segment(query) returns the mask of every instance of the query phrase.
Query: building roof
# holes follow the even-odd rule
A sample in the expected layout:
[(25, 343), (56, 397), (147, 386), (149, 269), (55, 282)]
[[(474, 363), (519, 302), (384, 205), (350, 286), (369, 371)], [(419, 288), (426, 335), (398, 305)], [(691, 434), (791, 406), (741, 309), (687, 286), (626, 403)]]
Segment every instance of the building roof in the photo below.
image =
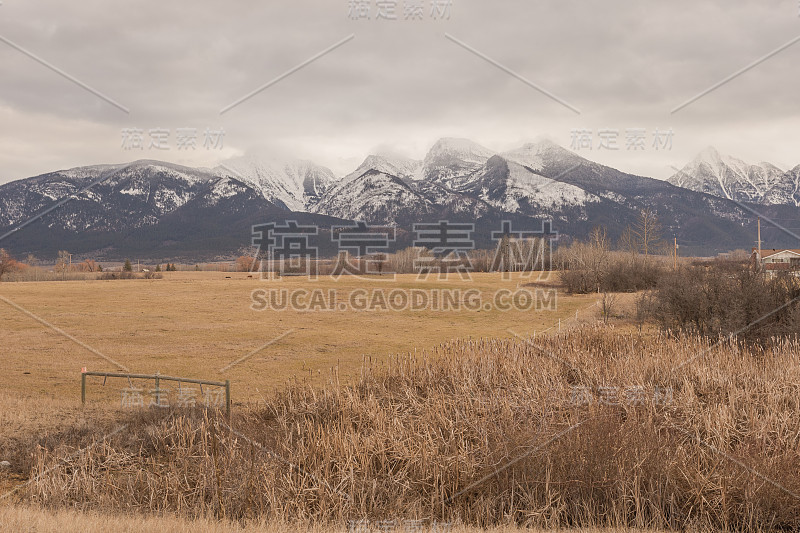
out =
[[(781, 253), (788, 252), (800, 256), (800, 249), (766, 249), (762, 248), (761, 253), (762, 251), (762, 259)], [(754, 247), (753, 250), (754, 253), (758, 251), (758, 249)]]

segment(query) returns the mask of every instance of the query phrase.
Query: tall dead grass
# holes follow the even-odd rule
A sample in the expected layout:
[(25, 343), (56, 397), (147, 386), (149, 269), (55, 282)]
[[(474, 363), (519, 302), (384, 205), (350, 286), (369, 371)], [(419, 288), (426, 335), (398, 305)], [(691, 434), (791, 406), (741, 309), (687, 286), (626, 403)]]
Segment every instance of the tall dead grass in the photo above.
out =
[(335, 372), (324, 390), (292, 385), (257, 408), (237, 413), (231, 427), (218, 415), (200, 412), (147, 412), (129, 416), (125, 430), (104, 439), (99, 429), (90, 441), (39, 448), (24, 499), (49, 506), (115, 511), (172, 512), (188, 516), (342, 524), (354, 519), (448, 521), (476, 526), (689, 528), (768, 529), (800, 528), (800, 345), (795, 341), (777, 341), (768, 349), (692, 337), (642, 336), (616, 333), (608, 328), (587, 327), (561, 336), (522, 340), (480, 340), (452, 342), (428, 353), (399, 356), (381, 368), (365, 362), (360, 381), (354, 386), (339, 386)]
[[(0, 532), (16, 533), (33, 531), (37, 533), (137, 533), (147, 532), (170, 533), (323, 533), (351, 533), (354, 529), (348, 524), (322, 525), (252, 521), (245, 524), (209, 519), (189, 520), (167, 515), (151, 516), (135, 516), (117, 513), (80, 512), (69, 510), (58, 510), (54, 511), (25, 507), (0, 507)], [(521, 529), (502, 527), (483, 529), (455, 526), (449, 529), (415, 528), (398, 528), (396, 532), (439, 533), (522, 533)], [(586, 529), (578, 533), (629, 533), (629, 530), (600, 530)], [(526, 529), (524, 533), (536, 533)]]

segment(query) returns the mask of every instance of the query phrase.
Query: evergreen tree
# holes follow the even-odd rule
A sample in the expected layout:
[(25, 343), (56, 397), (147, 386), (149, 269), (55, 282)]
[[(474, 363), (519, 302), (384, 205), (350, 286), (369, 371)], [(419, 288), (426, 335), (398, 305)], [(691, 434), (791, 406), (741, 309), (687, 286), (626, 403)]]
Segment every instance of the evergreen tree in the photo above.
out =
[(129, 259), (126, 259), (124, 265), (123, 270), (126, 272), (132, 272), (132, 267), (131, 263)]

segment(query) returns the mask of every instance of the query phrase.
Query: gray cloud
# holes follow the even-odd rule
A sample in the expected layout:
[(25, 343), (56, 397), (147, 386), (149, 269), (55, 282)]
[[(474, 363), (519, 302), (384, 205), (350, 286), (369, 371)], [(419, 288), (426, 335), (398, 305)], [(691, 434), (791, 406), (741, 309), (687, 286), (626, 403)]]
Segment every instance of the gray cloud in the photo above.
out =
[[(750, 161), (767, 160), (786, 167), (800, 163), (797, 143), (800, 42), (677, 113), (669, 110), (800, 34), (797, 2), (680, 0), (672, 2), (482, 0), (453, 0), (449, 21), (402, 21), (403, 0), (398, 0), (399, 21), (349, 21), (347, 0), (218, 3), (201, 0), (114, 2), (95, 0), (67, 3), (54, 0), (5, 0), (0, 9), (0, 34), (131, 109), (129, 116), (0, 42), (0, 183), (70, 166), (151, 158), (204, 166), (262, 145), (327, 164), (343, 174), (376, 147), (389, 148), (420, 157), (439, 136), (465, 136), (501, 151), (546, 134), (567, 147), (573, 128), (674, 128), (674, 150), (637, 152), (593, 150), (582, 155), (630, 172), (665, 178), (708, 144)], [(227, 132), (224, 151), (124, 151), (120, 146), (122, 127), (156, 128), (223, 127)], [(579, 116), (446, 39), (447, 32), (582, 110)], [(352, 33), (357, 38), (224, 114), (219, 110)]]

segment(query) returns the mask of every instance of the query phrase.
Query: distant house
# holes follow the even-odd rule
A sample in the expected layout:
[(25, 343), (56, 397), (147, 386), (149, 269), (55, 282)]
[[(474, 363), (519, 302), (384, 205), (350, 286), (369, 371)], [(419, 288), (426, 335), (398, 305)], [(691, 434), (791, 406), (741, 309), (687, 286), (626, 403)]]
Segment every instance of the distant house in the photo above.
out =
[(762, 249), (760, 258), (758, 248), (753, 248), (752, 259), (753, 257), (753, 263), (768, 274), (773, 276), (783, 272), (790, 273), (796, 276), (800, 276), (800, 249)]

